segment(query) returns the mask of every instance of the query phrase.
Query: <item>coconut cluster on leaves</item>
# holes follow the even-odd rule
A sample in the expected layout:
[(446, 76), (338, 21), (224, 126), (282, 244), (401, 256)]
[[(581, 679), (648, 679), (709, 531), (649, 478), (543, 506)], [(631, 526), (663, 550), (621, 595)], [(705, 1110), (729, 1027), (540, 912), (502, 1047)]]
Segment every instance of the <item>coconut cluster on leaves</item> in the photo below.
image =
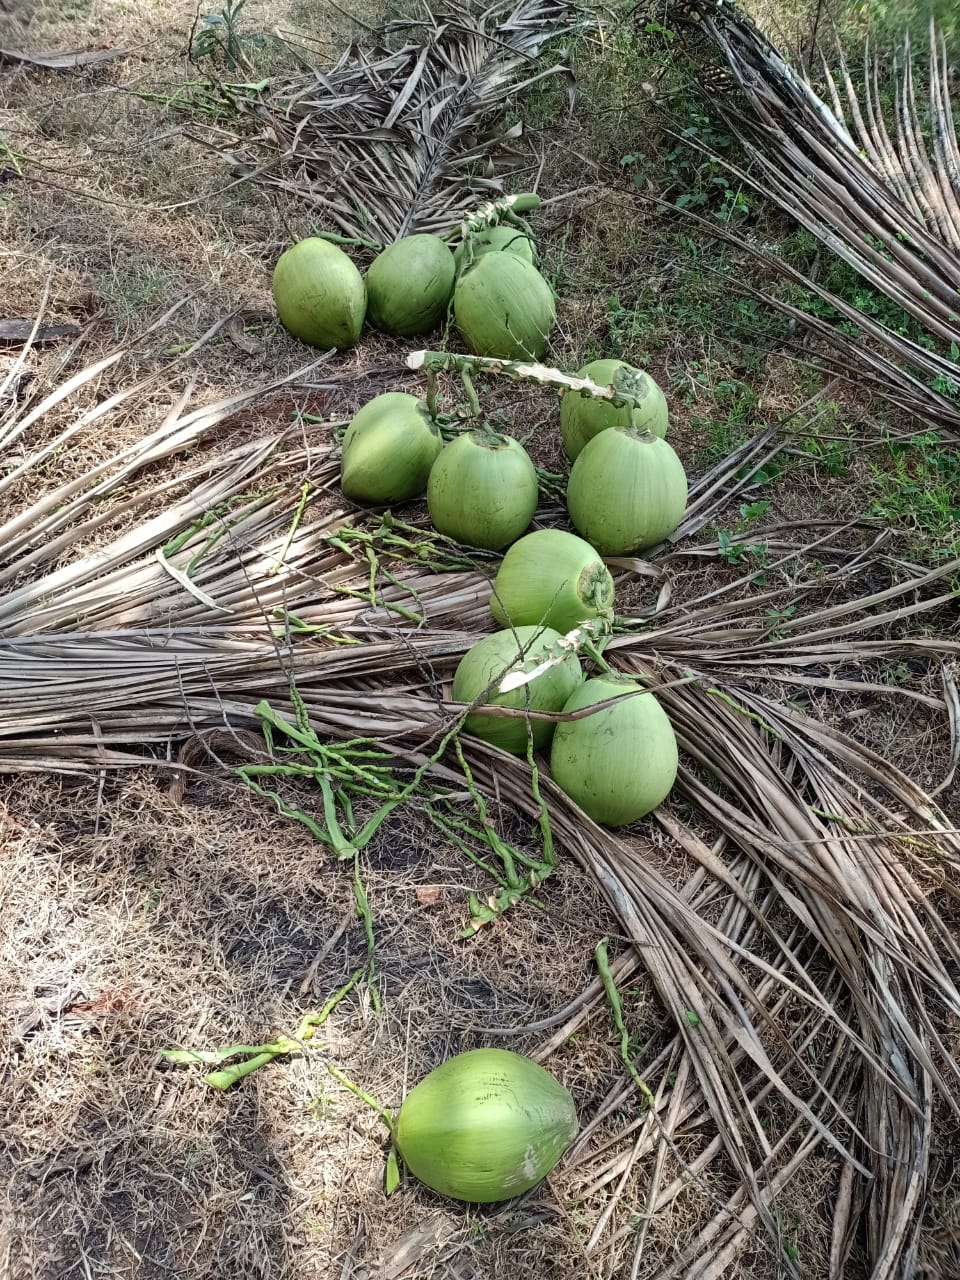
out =
[[(349, 425), (343, 441), (341, 479), (344, 496), (358, 503), (389, 505), (424, 497), (436, 531), (461, 544), (503, 554), (492, 585), (491, 615), (501, 629), (480, 639), (463, 656), (453, 678), (452, 699), (464, 708), (463, 730), (514, 754), (549, 752), (553, 779), (593, 820), (614, 827), (634, 822), (662, 803), (677, 775), (677, 744), (670, 722), (651, 691), (610, 671), (592, 642), (614, 625), (615, 582), (603, 558), (636, 554), (667, 539), (680, 524), (688, 496), (683, 465), (667, 441), (668, 407), (662, 391), (647, 373), (621, 360), (599, 359), (586, 365), (575, 375), (588, 389), (571, 389), (569, 378), (537, 366), (562, 387), (557, 425), (571, 466), (566, 501), (574, 532), (550, 527), (529, 531), (540, 499), (537, 470), (521, 443), (478, 419), (447, 442), (426, 401), (406, 392), (387, 391), (362, 406)], [(557, 315), (554, 293), (538, 269), (534, 239), (518, 218), (504, 224), (479, 219), (465, 229), (456, 253), (436, 235), (409, 235), (379, 252), (363, 278), (345, 251), (320, 237), (305, 241), (283, 254), (274, 275), (278, 311), (289, 328), (319, 345), (347, 345), (358, 338), (363, 321), (405, 338), (427, 332), (452, 312), (466, 344), (475, 355), (508, 362), (513, 377), (543, 356)], [(441, 356), (469, 380), (470, 357)], [(588, 679), (579, 652), (584, 649), (596, 665)]]
[[(304, 342), (323, 349), (348, 349), (358, 342), (365, 321), (378, 330), (397, 337), (414, 337), (432, 332), (444, 323), (452, 306), (458, 326), (471, 352), (508, 358), (539, 358), (545, 349), (556, 318), (554, 291), (536, 267), (536, 246), (527, 226), (508, 206), (502, 212), (491, 206), (488, 221), (479, 220), (476, 226), (465, 225), (455, 254), (445, 239), (429, 233), (409, 234), (382, 248), (363, 276), (347, 252), (327, 236), (310, 236), (287, 249), (276, 263), (272, 284), (278, 316), (288, 331)], [(517, 209), (535, 208), (540, 199), (528, 194), (510, 198)], [(500, 215), (509, 219), (508, 224), (495, 221)]]

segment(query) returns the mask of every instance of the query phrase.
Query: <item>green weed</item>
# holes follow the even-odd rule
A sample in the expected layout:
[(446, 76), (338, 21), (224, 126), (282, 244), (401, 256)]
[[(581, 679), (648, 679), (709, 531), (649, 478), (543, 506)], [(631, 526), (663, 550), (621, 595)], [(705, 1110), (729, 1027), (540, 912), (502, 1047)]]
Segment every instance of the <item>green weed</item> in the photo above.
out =
[(743, 541), (738, 534), (729, 530), (717, 530), (717, 538), (719, 554), (732, 566), (738, 566), (748, 561), (754, 561), (757, 568), (763, 568), (767, 562), (768, 554), (766, 545), (762, 543), (750, 543)]
[(190, 37), (189, 52), (191, 60), (196, 63), (206, 62), (218, 67), (224, 67), (231, 72), (239, 70), (252, 74), (255, 68), (247, 52), (265, 49), (266, 41), (262, 34), (241, 32), (245, 0), (226, 0), (218, 13), (197, 14)]
[(737, 378), (718, 376), (714, 362), (693, 360), (674, 378), (674, 385), (691, 411), (689, 421), (701, 441), (700, 453), (707, 461), (715, 461), (724, 457), (752, 435), (758, 394), (750, 384)]
[[(854, 307), (866, 317), (929, 351), (938, 351), (956, 363), (960, 360), (960, 347), (955, 341), (947, 346), (938, 340), (921, 324), (885, 294), (868, 283), (843, 259), (824, 249), (808, 231), (800, 230), (783, 240), (782, 249), (784, 257), (807, 275), (816, 270), (816, 282), (840, 299)], [(853, 337), (859, 337), (863, 330), (824, 299), (794, 282), (783, 282), (778, 289), (779, 296), (805, 313), (824, 320)], [(951, 377), (939, 377), (930, 384), (943, 395), (960, 398), (960, 384)]]
[(749, 212), (749, 203), (739, 183), (732, 186), (722, 159), (732, 154), (734, 139), (721, 124), (703, 111), (692, 97), (684, 97), (677, 108), (677, 117), (668, 123), (667, 146), (655, 151), (633, 151), (621, 156), (620, 164), (637, 188), (655, 190), (659, 196), (672, 202), (676, 208), (701, 210), (711, 207), (724, 222)]
[(951, 52), (955, 52), (960, 45), (960, 14), (954, 0), (847, 0), (845, 16), (842, 10), (833, 16), (837, 30), (848, 32), (848, 38), (854, 34), (871, 37), (879, 47), (898, 45), (902, 42), (904, 32), (909, 32), (914, 48), (925, 49), (928, 43), (930, 18), (933, 17)]
[(888, 442), (885, 458), (871, 467), (875, 495), (868, 509), (869, 515), (907, 526), (913, 531), (914, 540), (933, 561), (940, 561), (960, 556), (960, 457), (955, 448), (945, 444), (936, 432), (913, 436), (907, 442)]
[(97, 277), (98, 291), (110, 307), (118, 332), (129, 323), (138, 320), (170, 303), (177, 290), (177, 281), (172, 271), (150, 259), (135, 256), (120, 261), (115, 267)]
[(815, 472), (822, 471), (831, 476), (840, 477), (846, 475), (855, 450), (851, 424), (844, 419), (841, 407), (837, 402), (831, 401), (823, 405), (815, 423), (811, 424), (811, 433), (802, 440), (800, 447), (804, 456), (812, 465)]

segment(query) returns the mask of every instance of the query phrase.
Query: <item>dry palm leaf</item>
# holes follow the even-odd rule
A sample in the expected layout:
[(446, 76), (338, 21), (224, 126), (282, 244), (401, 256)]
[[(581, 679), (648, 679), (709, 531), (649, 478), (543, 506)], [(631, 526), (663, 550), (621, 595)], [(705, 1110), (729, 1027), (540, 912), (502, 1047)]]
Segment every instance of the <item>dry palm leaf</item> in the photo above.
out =
[(448, 4), (436, 11), (423, 5), (421, 17), (391, 22), (376, 35), (376, 47), (351, 46), (333, 66), (274, 81), (252, 109), (261, 128), (256, 140), (242, 145), (240, 162), (256, 180), (295, 195), (321, 214), (324, 226), (376, 246), (416, 232), (449, 233), (478, 201), (503, 191), (496, 167), (497, 156), (520, 132), (520, 125), (506, 126), (503, 105), (537, 80), (565, 71), (561, 64), (539, 69), (535, 60), (544, 43), (569, 31), (574, 10), (563, 0), (506, 0), (477, 14), (464, 5)]
[[(835, 350), (834, 369), (860, 372), (869, 385), (937, 428), (960, 433), (960, 320), (956, 301), (960, 282), (960, 163), (945, 44), (931, 21), (925, 104), (917, 91), (917, 58), (908, 37), (889, 74), (868, 47), (859, 88), (841, 54), (836, 75), (822, 57), (823, 93), (734, 6), (721, 2), (707, 8), (678, 5), (674, 18), (708, 37), (721, 56), (725, 71), (711, 81), (711, 98), (751, 163), (737, 174), (796, 221), (859, 273), (864, 281), (913, 318), (924, 337), (918, 341), (889, 327), (743, 238), (736, 242), (827, 303), (866, 336), (866, 342), (773, 296), (764, 299), (813, 331)], [(891, 80), (893, 87), (893, 121), (885, 120), (881, 87)]]
[[(959, 950), (937, 902), (960, 894), (960, 840), (928, 794), (868, 747), (777, 696), (779, 689), (895, 697), (955, 725), (952, 674), (960, 643), (909, 630), (950, 605), (954, 563), (923, 573), (884, 556), (881, 543), (850, 549), (845, 526), (824, 526), (806, 546), (793, 525), (760, 532), (776, 555), (761, 586), (754, 574), (673, 605), (668, 585), (674, 567), (711, 547), (664, 547), (650, 562), (619, 562), (618, 574), (653, 577), (658, 600), (640, 625), (617, 636), (606, 651), (612, 664), (657, 686), (686, 757), (674, 803), (656, 815), (665, 838), (696, 868), (682, 888), (668, 882), (645, 855), (644, 829), (627, 839), (598, 828), (546, 779), (540, 781), (555, 837), (601, 884), (668, 1016), (668, 1031), (635, 1062), (655, 1097), (648, 1110), (631, 1082), (616, 1091), (586, 1128), (570, 1161), (598, 1218), (587, 1252), (609, 1246), (634, 1276), (642, 1274), (644, 1238), (625, 1190), (635, 1169), (646, 1170), (645, 1212), (656, 1214), (693, 1185), (712, 1206), (661, 1277), (720, 1277), (762, 1228), (785, 1274), (798, 1271), (779, 1237), (778, 1198), (816, 1153), (834, 1155), (838, 1193), (834, 1274), (841, 1275), (855, 1224), (864, 1217), (873, 1280), (907, 1280), (915, 1256), (936, 1106), (960, 1110), (958, 1071), (941, 1040), (944, 1014), (960, 1015)], [(454, 665), (489, 621), (490, 571), (427, 530), (343, 511), (336, 498), (337, 460), (324, 425), (306, 423), (192, 460), (188, 452), (257, 393), (190, 410), (188, 386), (152, 435), (53, 490), (42, 480), (49, 453), (122, 412), (143, 381), (91, 402), (89, 391), (122, 350), (68, 377), (41, 399), (7, 408), (0, 429), (26, 455), (0, 485), (30, 495), (0, 530), (0, 770), (96, 770), (165, 764), (183, 740), (218, 730), (249, 744), (261, 699), (291, 718), (293, 687), (318, 734), (330, 740), (371, 737), (404, 768), (427, 765), (429, 788), (464, 794), (464, 774), (450, 754), (436, 754), (456, 715), (443, 694)], [(778, 445), (765, 433), (691, 487), (690, 534), (736, 496)], [(463, 741), (475, 786), (535, 818), (541, 809), (530, 766), (476, 741)], [(944, 670), (943, 692), (890, 689), (875, 678), (877, 664), (903, 657)], [(61, 434), (48, 429), (70, 397), (86, 401)], [(805, 596), (822, 601), (799, 618), (774, 607)], [(684, 809), (719, 833), (712, 847), (684, 820)], [(784, 1121), (771, 1133), (762, 1118), (776, 1098)], [(626, 1110), (629, 1118), (611, 1133), (604, 1119)]]

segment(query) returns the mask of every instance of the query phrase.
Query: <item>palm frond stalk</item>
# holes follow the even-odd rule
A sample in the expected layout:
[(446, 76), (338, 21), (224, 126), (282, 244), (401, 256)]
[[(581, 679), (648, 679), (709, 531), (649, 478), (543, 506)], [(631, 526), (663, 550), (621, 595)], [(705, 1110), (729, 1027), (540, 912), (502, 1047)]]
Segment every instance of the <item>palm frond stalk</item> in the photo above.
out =
[(256, 135), (238, 140), (238, 168), (256, 181), (293, 196), (320, 215), (327, 229), (375, 247), (419, 231), (448, 235), (479, 201), (503, 192), (502, 172), (522, 126), (504, 122), (503, 105), (535, 82), (566, 71), (562, 63), (540, 68), (535, 63), (543, 44), (570, 31), (575, 15), (567, 0), (505, 0), (479, 12), (451, 2), (438, 9), (423, 6), (419, 17), (392, 21), (373, 35), (370, 47), (351, 46), (331, 68), (316, 68), (273, 82), (256, 101), (234, 104), (251, 112)]
[[(840, 51), (836, 55), (837, 72), (821, 52), (819, 91), (810, 74), (773, 45), (736, 7), (723, 1), (706, 6), (676, 5), (676, 23), (710, 43), (721, 65), (709, 79), (712, 106), (719, 111), (749, 161), (745, 170), (731, 166), (739, 178), (781, 209), (917, 323), (919, 339), (897, 331), (742, 236), (732, 236), (737, 244), (815, 295), (863, 333), (865, 341), (772, 295), (763, 299), (809, 329), (835, 351), (834, 370), (861, 373), (869, 385), (938, 429), (960, 434), (960, 317), (956, 303), (960, 284), (960, 163), (945, 42), (931, 20), (926, 68), (927, 94), (923, 102), (917, 87), (918, 55), (907, 36), (888, 73), (875, 49), (865, 48), (862, 73), (855, 78)], [(892, 121), (885, 120), (881, 87), (889, 75), (893, 88)]]
[[(647, 1169), (646, 1213), (657, 1213), (693, 1187), (709, 1207), (660, 1276), (718, 1278), (762, 1233), (783, 1274), (800, 1274), (778, 1234), (778, 1201), (814, 1157), (830, 1152), (836, 1173), (835, 1275), (842, 1274), (856, 1224), (864, 1217), (872, 1280), (908, 1280), (916, 1253), (936, 1107), (960, 1113), (960, 1070), (942, 1042), (943, 1018), (960, 1016), (960, 948), (940, 910), (960, 897), (960, 838), (929, 794), (856, 739), (774, 694), (784, 688), (842, 697), (869, 690), (956, 727), (953, 678), (960, 641), (929, 637), (926, 626), (952, 603), (953, 563), (923, 573), (885, 555), (881, 542), (862, 552), (844, 545), (845, 526), (824, 526), (807, 546), (794, 525), (760, 530), (777, 554), (761, 590), (754, 575), (673, 604), (669, 578), (690, 554), (710, 555), (710, 545), (662, 548), (648, 561), (615, 561), (621, 581), (653, 582), (657, 602), (623, 626), (604, 652), (613, 666), (649, 682), (672, 717), (685, 759), (674, 800), (655, 815), (663, 841), (694, 868), (684, 885), (670, 883), (647, 854), (652, 825), (625, 836), (598, 828), (546, 777), (537, 781), (528, 763), (466, 736), (460, 744), (475, 787), (537, 820), (545, 806), (556, 843), (598, 880), (634, 950), (616, 963), (621, 982), (646, 974), (667, 1015), (663, 1034), (634, 1063), (654, 1102), (625, 1081), (587, 1124), (569, 1163), (597, 1217), (587, 1252), (608, 1247), (623, 1258), (624, 1274), (646, 1274), (635, 1206), (617, 1203), (633, 1169)], [(3, 424), (20, 438), (31, 496), (0, 531), (0, 771), (177, 768), (182, 747), (225, 734), (244, 752), (271, 763), (257, 708), (264, 700), (292, 722), (299, 707), (324, 740), (370, 738), (404, 770), (425, 769), (424, 805), (466, 801), (461, 759), (440, 749), (462, 710), (450, 702), (450, 677), (461, 655), (492, 622), (488, 610), (493, 567), (418, 525), (344, 510), (330, 497), (338, 463), (327, 424), (307, 423), (182, 463), (177, 483), (156, 464), (206, 439), (257, 392), (193, 410), (176, 394), (160, 430), (63, 486), (44, 486), (48, 416), (95, 378), (94, 365), (32, 407), (11, 410)], [(688, 530), (722, 509), (778, 445), (763, 434), (693, 486)], [(901, 690), (876, 679), (877, 664), (903, 658), (944, 672), (943, 689)], [(70, 439), (122, 412), (138, 382), (77, 414)], [(816, 592), (817, 604), (801, 616), (771, 618), (778, 600)], [(638, 1114), (611, 1133), (604, 1119), (635, 1106)], [(768, 1132), (762, 1116), (777, 1101), (778, 1128)], [(545, 1039), (540, 1056), (549, 1055), (564, 1027)]]

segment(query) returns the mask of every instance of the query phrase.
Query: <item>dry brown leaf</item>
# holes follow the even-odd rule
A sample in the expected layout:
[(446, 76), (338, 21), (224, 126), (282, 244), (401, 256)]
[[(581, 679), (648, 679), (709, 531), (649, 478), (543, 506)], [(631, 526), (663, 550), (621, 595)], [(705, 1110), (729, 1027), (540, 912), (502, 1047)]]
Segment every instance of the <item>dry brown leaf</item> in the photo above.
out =
[(519, 126), (506, 126), (504, 107), (532, 84), (560, 74), (569, 83), (567, 67), (559, 64), (541, 68), (535, 61), (543, 45), (569, 31), (576, 10), (564, 0), (501, 0), (476, 12), (452, 0), (441, 6), (422, 6), (415, 19), (396, 19), (372, 34), (372, 47), (353, 46), (333, 65), (274, 79), (261, 99), (236, 102), (248, 131), (231, 150), (232, 167), (256, 181), (294, 194), (321, 217), (327, 226), (364, 243), (387, 243), (413, 232), (448, 233), (482, 201), (501, 194)]
[(435, 885), (420, 885), (415, 889), (415, 894), (418, 905), (425, 907), (433, 905), (440, 899), (440, 887)]
[(0, 342), (21, 343), (30, 340), (33, 334), (33, 344), (42, 344), (80, 335), (81, 327), (74, 324), (41, 324), (35, 328), (35, 321), (11, 318), (0, 320)]
[[(955, 303), (960, 280), (960, 200), (956, 180), (960, 156), (951, 100), (952, 78), (944, 37), (931, 18), (926, 59), (905, 36), (891, 72), (892, 106), (883, 104), (879, 90), (879, 60), (888, 51), (865, 47), (862, 84), (856, 88), (840, 50), (833, 55), (841, 70), (835, 74), (820, 54), (825, 90), (818, 89), (803, 66), (782, 52), (735, 6), (718, 3), (706, 7), (678, 5), (670, 19), (679, 27), (694, 25), (701, 55), (706, 34), (714, 43), (723, 70), (704, 76), (711, 98), (748, 159), (743, 166), (725, 165), (736, 178), (774, 203), (858, 273), (864, 281), (910, 315), (932, 340), (928, 343), (881, 321), (735, 230), (721, 228), (719, 235), (747, 250), (760, 263), (826, 303), (848, 323), (844, 326), (747, 284), (744, 289), (790, 318), (800, 332), (815, 334), (827, 348), (819, 362), (836, 375), (855, 379), (861, 390), (874, 390), (937, 429), (960, 435), (960, 412), (951, 389), (960, 383), (960, 324)], [(926, 104), (919, 103), (914, 79), (927, 84)]]
[(106, 48), (91, 50), (57, 51), (37, 51), (31, 52), (0, 48), (0, 62), (16, 62), (44, 69), (63, 71), (96, 65), (123, 55), (128, 51), (123, 48)]
[(245, 353), (254, 356), (261, 354), (265, 346), (263, 341), (246, 333), (245, 324), (252, 318), (245, 313), (239, 312), (230, 318), (225, 327), (225, 332), (236, 347)]

